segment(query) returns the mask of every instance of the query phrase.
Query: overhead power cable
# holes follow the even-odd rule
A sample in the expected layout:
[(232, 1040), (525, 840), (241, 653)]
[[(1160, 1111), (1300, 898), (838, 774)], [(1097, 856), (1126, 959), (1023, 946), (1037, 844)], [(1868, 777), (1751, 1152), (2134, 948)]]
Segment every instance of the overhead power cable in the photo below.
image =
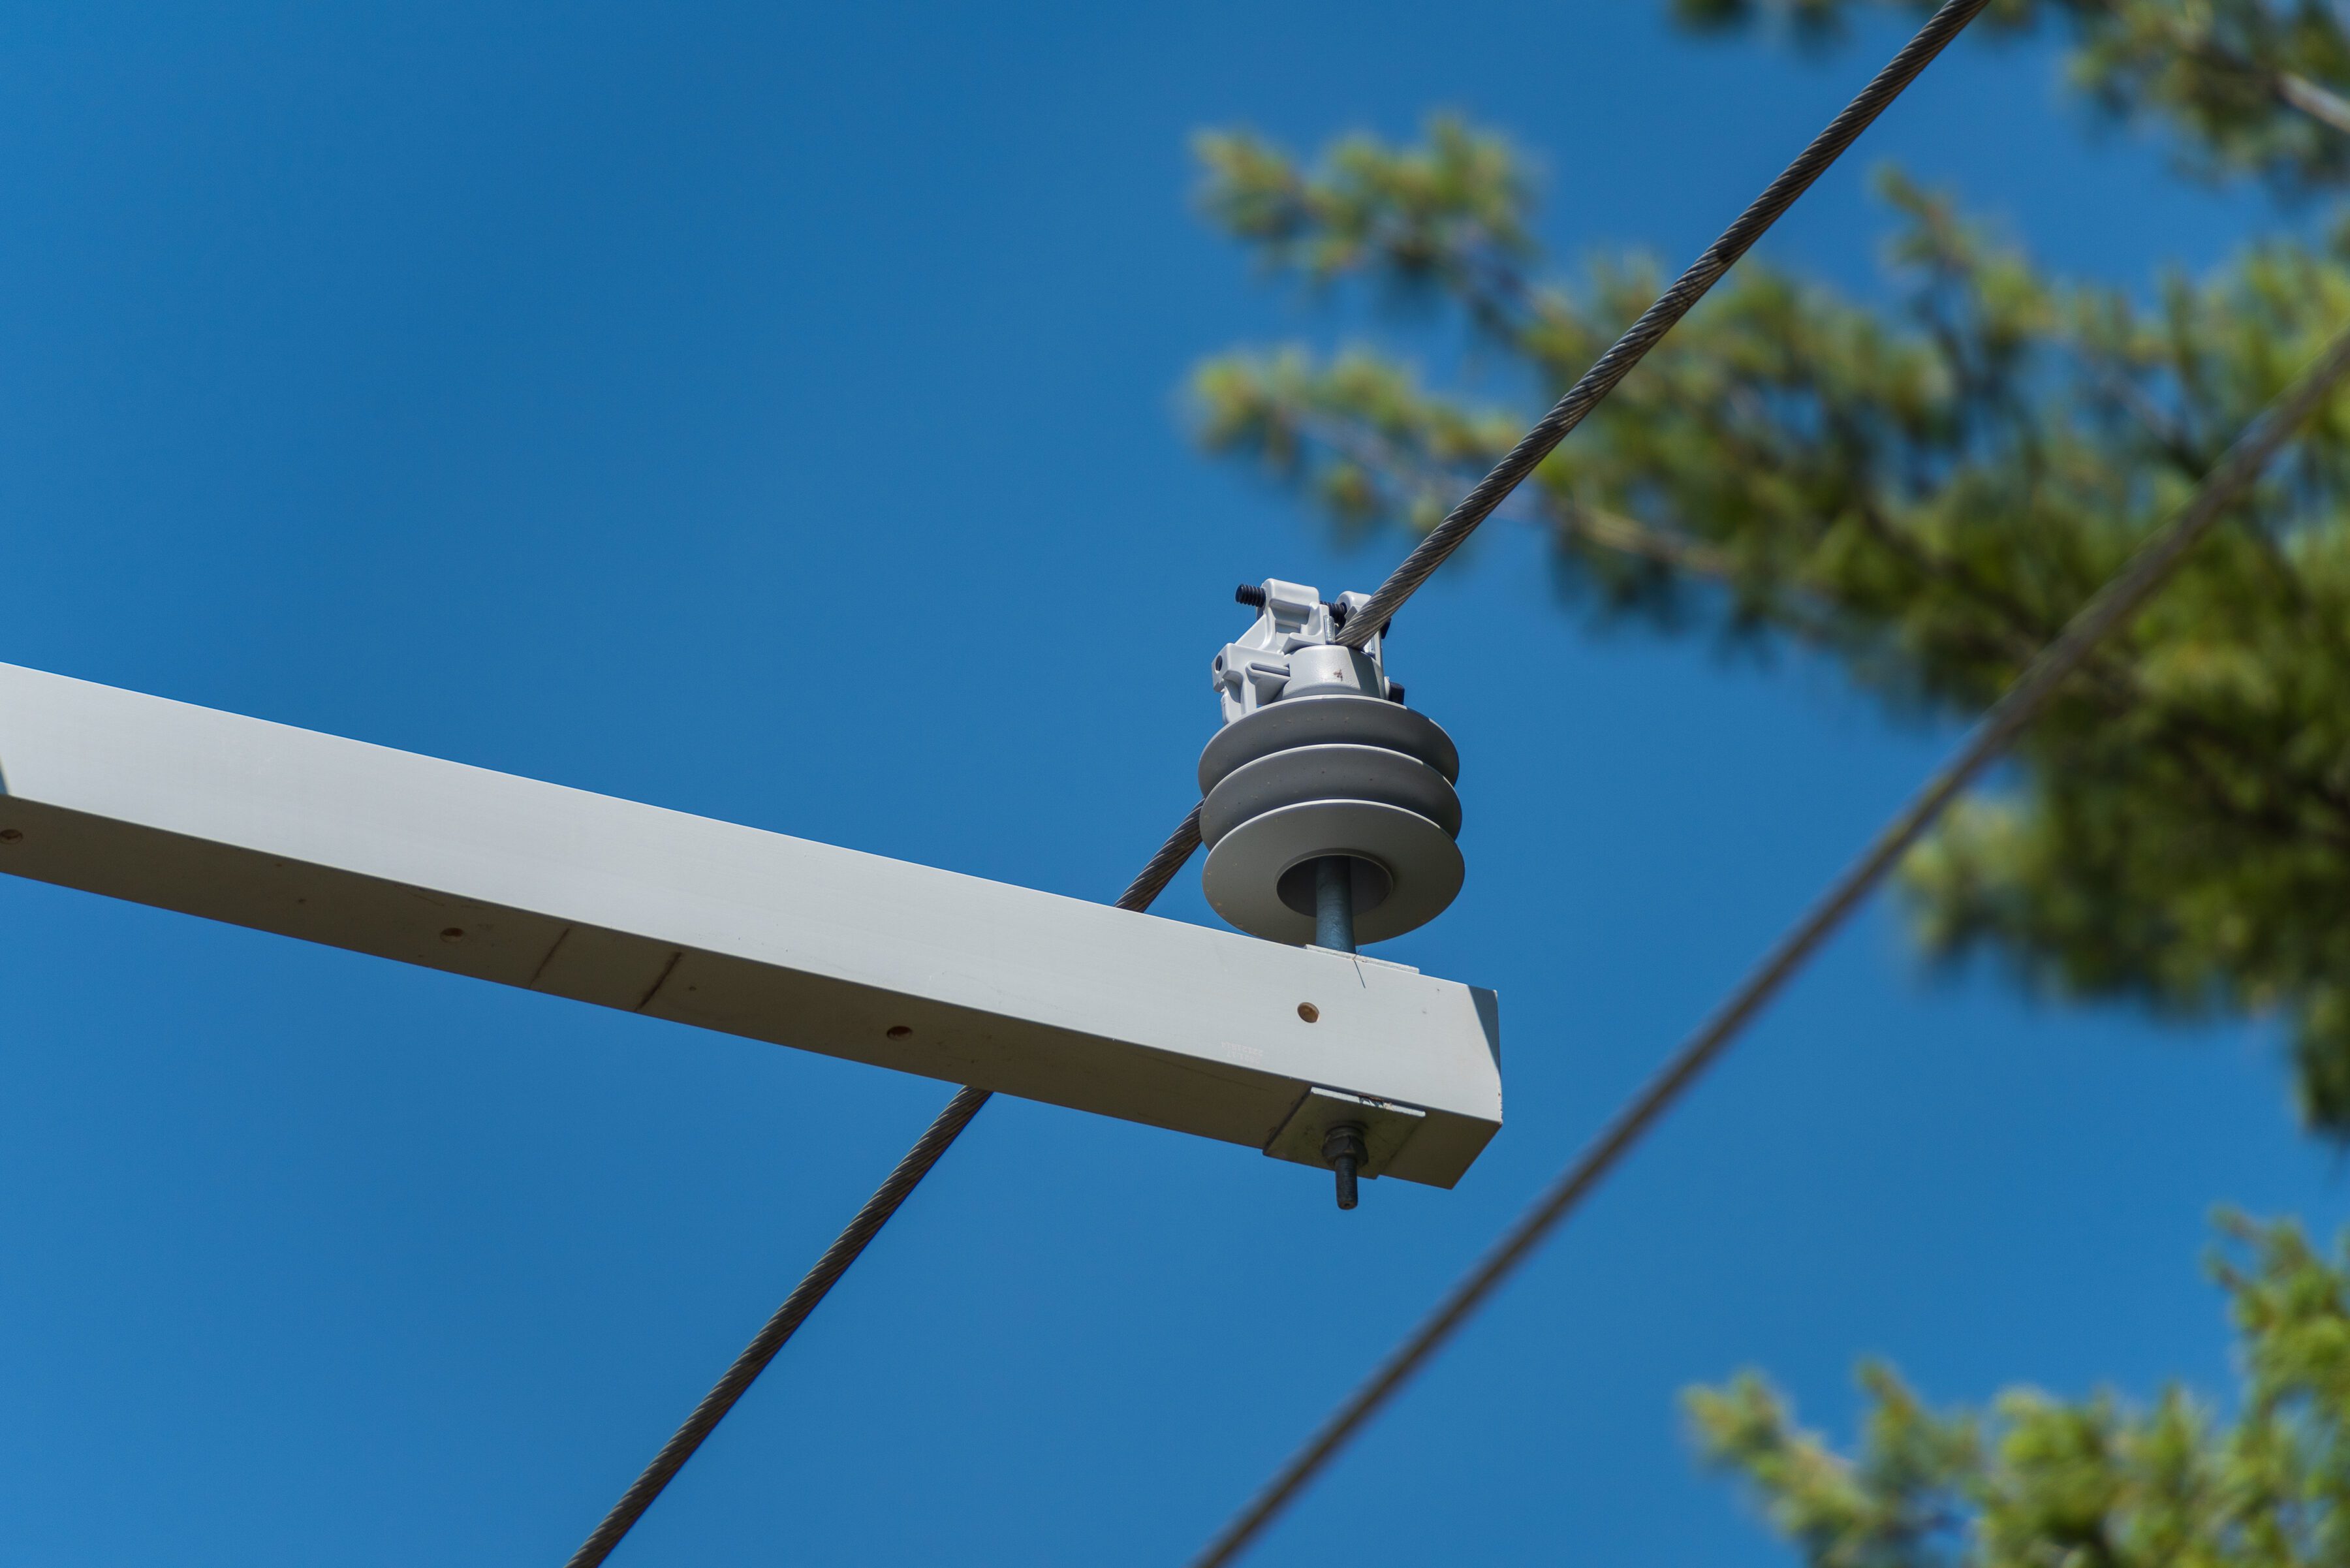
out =
[[(567, 1562), (567, 1568), (597, 1568), (608, 1556), (898, 1210), (901, 1204), (990, 1099), (993, 1092), (964, 1086), (951, 1101), (581, 1546)], [(1117, 907), (1140, 912), (1154, 901), (1201, 842), (1196, 807), (1116, 902)]]
[(1339, 640), (1359, 649), (1379, 631), (1408, 599), (1833, 163), (1986, 5), (1988, 0), (1947, 0), (1892, 59), (1721, 235), (1631, 327), (1412, 551), (1339, 632)]
[[(1905, 47), (1718, 239), (1409, 556), (1340, 632), (1340, 640), (1358, 648), (1391, 618), (1395, 611), (1883, 111), (1989, 0), (1947, 0)], [(962, 1090), (567, 1564), (566, 1568), (593, 1568), (601, 1563), (991, 1096), (988, 1091)], [(1146, 909), (1200, 844), (1199, 809), (1194, 807), (1117, 903), (1121, 909)]]
[(2124, 627), (2193, 548), (2242, 496), (2279, 449), (2350, 373), (2350, 330), (2346, 330), (2236, 440), (2189, 499), (2074, 617), (1991, 709), (1956, 756), (1937, 773), (1642, 1089), (1622, 1109), (1263, 1490), (1193, 1562), (1192, 1568), (1221, 1568), (1233, 1562), (1560, 1224), (1737, 1038), (1761, 1010), (1836, 929), (1967, 784), (2001, 756), (2108, 636)]

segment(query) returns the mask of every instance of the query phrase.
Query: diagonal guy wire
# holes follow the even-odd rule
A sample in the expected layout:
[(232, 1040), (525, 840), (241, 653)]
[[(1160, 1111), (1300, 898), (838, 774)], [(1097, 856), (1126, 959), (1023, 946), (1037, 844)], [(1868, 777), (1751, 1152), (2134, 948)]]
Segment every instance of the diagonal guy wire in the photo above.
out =
[(1760, 238), (1974, 17), (1988, 0), (1947, 0), (1908, 43), (1695, 263), (1673, 284), (1409, 555), (1339, 632), (1339, 640), (1358, 648), (1377, 634), (1402, 605)]
[[(608, 1555), (859, 1255), (992, 1096), (991, 1091), (964, 1086), (951, 1100), (697, 1407), (567, 1564), (567, 1568), (597, 1568)], [(1199, 812), (1196, 807), (1116, 902), (1118, 908), (1139, 911), (1154, 901), (1200, 843)]]
[(1234, 1560), (1579, 1204), (1694, 1083), (1834, 932), (1964, 787), (2001, 755), (2106, 638), (2126, 626), (2193, 548), (2241, 498), (2282, 445), (2331, 395), (2350, 368), (2350, 330), (2345, 330), (2221, 457), (2192, 496), (2076, 614), (1991, 708), (1957, 755), (1939, 771), (1651, 1079), (1561, 1174), (1250, 1504), (1194, 1561), (1191, 1568), (1222, 1568)]
[[(1806, 190), (1982, 8), (1988, 0), (1947, 0), (1912, 39), (1836, 118), (1412, 552), (1340, 633), (1341, 640), (1358, 647), (1388, 621), (1400, 606)], [(988, 1100), (989, 1091), (964, 1088), (953, 1099), (566, 1566), (597, 1568)], [(1194, 807), (1117, 903), (1121, 909), (1145, 909), (1200, 844), (1198, 807)]]

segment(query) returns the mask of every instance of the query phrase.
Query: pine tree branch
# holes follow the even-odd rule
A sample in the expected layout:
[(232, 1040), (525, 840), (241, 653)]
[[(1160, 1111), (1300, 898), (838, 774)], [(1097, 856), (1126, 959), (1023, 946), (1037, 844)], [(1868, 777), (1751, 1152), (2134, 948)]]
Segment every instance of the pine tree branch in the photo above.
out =
[[(2149, 740), (2187, 774), (2209, 808), (2250, 829), (2287, 841), (2313, 830), (2350, 850), (2350, 796), (2319, 780), (2291, 779), (2343, 821), (2311, 825), (2274, 805), (2246, 805), (2214, 765), (2213, 751), (2242, 767), (2266, 772), (2273, 760), (2205, 717), (2164, 702), (2157, 707), (2133, 674), (2100, 656), (2085, 664), (2083, 675), (2109, 719), (2153, 711), (2164, 725)], [(1863, 500), (1853, 514), (1872, 538), (1924, 580), (1992, 614), (2003, 628), (1997, 637), (1972, 640), (1974, 655), (2021, 669), (2053, 633), (2054, 625), (1971, 568), (1892, 524), (1874, 504)], [(1731, 576), (1728, 557), (1616, 513), (1585, 506), (1561, 496), (1549, 517), (1536, 517), (1513, 505), (1503, 514), (1516, 522), (1540, 526), (1640, 559), (1722, 582)], [(1292, 414), (1293, 426), (1354, 463), (1403, 481), (1425, 494), (1444, 494), (1460, 486), (1463, 472), (1419, 460), (1365, 424), (1329, 414)], [(1815, 639), (1827, 637), (1825, 623), (1814, 617), (1798, 627)], [(1753, 448), (1745, 454), (1754, 466), (1774, 462), (1773, 454)], [(1814, 538), (1826, 531), (1816, 524), (1806, 532)]]
[[(2350, 101), (2299, 73), (2263, 66), (2220, 44), (2206, 28), (2197, 28), (2184, 17), (2165, 17), (2162, 26), (2180, 52), (2261, 84), (2279, 103), (2302, 113), (2330, 130), (2350, 135)], [(2119, 0), (2101, 0), (2106, 11), (2118, 22), (2126, 22)]]
[(2296, 73), (2277, 71), (2273, 75), (2274, 89), (2280, 100), (2335, 130), (2350, 135), (2350, 101)]
[[(2311, 795), (2341, 820), (2334, 825), (2303, 825), (2299, 817), (2272, 807), (2247, 808), (2235, 799), (2225, 780), (2212, 770), (2206, 750), (2215, 748), (2241, 766), (2261, 773), (2273, 769), (2273, 757), (2200, 713), (2151, 698), (2134, 670), (2100, 652), (2085, 660), (2080, 674), (2104, 692), (2110, 718), (2150, 711), (2159, 722), (2177, 726), (2183, 733), (2158, 731), (2151, 740), (2205, 784), (2208, 802), (2287, 837), (2313, 828), (2350, 850), (2350, 796), (2328, 781), (2288, 775), (2278, 782)], [(2054, 625), (1981, 577), (1965, 564), (1935, 551), (1924, 542), (1894, 527), (1866, 504), (1856, 513), (1872, 534), (1938, 587), (1970, 598), (2002, 620), (2008, 629), (2005, 649), (2020, 670), (2054, 634)]]

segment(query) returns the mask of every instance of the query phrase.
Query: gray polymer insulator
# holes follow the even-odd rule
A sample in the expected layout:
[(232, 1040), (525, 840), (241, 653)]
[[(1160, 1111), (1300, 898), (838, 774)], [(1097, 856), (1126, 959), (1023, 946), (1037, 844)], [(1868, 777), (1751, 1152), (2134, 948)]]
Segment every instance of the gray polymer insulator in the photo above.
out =
[(1351, 861), (1355, 939), (1365, 943), (1399, 936), (1427, 922), (1449, 907), (1462, 885), (1465, 867), (1455, 840), (1461, 826), (1458, 751), (1440, 726), (1400, 704), (1400, 690), (1385, 677), (1380, 636), (1352, 650), (1335, 640), (1346, 617), (1368, 600), (1351, 592), (1326, 605), (1314, 587), (1271, 578), (1241, 597), (1260, 608), (1256, 625), (1216, 656), (1212, 670), (1225, 723), (1201, 756), (1201, 837), (1209, 851), (1202, 879), (1207, 898), (1219, 914), (1243, 930), (1274, 940), (1305, 945), (1316, 938), (1314, 862), (1335, 856)]

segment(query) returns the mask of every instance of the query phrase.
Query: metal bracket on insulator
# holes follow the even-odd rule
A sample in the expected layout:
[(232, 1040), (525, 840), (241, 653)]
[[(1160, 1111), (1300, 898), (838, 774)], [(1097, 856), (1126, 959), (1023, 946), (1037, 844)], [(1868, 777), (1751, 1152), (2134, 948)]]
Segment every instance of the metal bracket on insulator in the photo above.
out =
[[(1336, 639), (1369, 596), (1350, 592), (1326, 603), (1314, 587), (1269, 579), (1237, 590), (1235, 599), (1259, 611), (1254, 625), (1217, 654), (1211, 670), (1224, 723), (1200, 759), (1201, 839), (1208, 848), (1202, 885), (1211, 907), (1238, 929), (1272, 940), (1355, 952), (1359, 944), (1399, 936), (1431, 920), (1454, 900), (1466, 873), (1456, 841), (1461, 824), (1458, 751), (1441, 728), (1402, 703), (1402, 688), (1386, 676), (1384, 625), (1357, 649)], [(1342, 1208), (1349, 1208), (1363, 1147), (1333, 1134), (1325, 1159), (1337, 1171)]]

